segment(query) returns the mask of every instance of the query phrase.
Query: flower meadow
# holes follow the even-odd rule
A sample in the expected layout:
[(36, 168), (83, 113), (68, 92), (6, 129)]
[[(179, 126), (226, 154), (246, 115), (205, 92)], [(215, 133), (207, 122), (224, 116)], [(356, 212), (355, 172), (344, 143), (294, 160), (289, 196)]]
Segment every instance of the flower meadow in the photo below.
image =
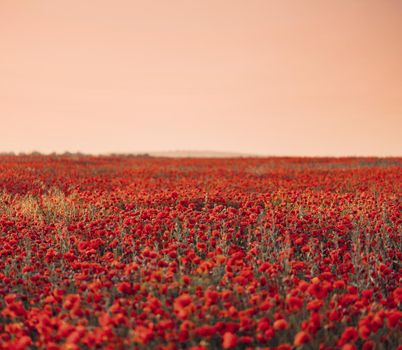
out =
[(401, 190), (401, 158), (249, 158), (227, 159), (178, 159), (120, 156), (82, 156), (2, 155), (0, 159), (0, 349), (22, 350), (27, 349), (69, 350), (84, 349), (263, 349), (280, 350), (301, 349), (341, 350), (402, 349)]

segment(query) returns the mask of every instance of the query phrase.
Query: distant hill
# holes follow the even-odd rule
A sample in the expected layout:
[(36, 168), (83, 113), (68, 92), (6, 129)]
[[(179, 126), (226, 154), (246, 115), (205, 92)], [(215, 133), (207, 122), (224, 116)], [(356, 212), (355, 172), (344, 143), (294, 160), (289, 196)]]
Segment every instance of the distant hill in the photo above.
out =
[(231, 158), (248, 157), (252, 157), (256, 155), (240, 153), (232, 152), (207, 151), (162, 151), (160, 152), (147, 152), (150, 156), (157, 157), (185, 158)]

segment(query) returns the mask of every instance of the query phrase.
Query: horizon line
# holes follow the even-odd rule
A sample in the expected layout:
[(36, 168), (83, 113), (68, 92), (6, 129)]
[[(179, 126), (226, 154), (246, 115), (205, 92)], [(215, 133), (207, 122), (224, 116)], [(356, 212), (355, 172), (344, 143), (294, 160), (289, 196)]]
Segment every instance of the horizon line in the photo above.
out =
[(167, 151), (145, 151), (123, 152), (108, 152), (90, 153), (79, 151), (67, 151), (59, 152), (55, 151), (51, 152), (34, 151), (0, 151), (0, 156), (43, 156), (86, 157), (141, 157), (164, 158), (312, 158), (323, 159), (330, 158), (335, 159), (356, 158), (401, 159), (402, 155), (312, 155), (290, 154), (270, 154), (237, 152), (233, 151), (217, 151), (213, 150), (209, 151), (198, 150), (192, 151), (185, 150)]

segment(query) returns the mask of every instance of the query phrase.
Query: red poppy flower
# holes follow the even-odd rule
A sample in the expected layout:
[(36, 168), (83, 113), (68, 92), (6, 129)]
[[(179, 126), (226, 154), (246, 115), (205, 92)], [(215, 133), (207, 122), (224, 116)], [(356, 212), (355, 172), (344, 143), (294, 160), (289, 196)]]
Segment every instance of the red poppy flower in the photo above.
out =
[(222, 347), (225, 349), (231, 349), (235, 347), (236, 347), (237, 343), (238, 340), (236, 335), (230, 332), (225, 332), (223, 336)]
[(292, 343), (296, 346), (300, 346), (301, 345), (309, 342), (311, 338), (309, 334), (303, 331), (301, 331), (297, 333), (294, 338), (294, 343)]

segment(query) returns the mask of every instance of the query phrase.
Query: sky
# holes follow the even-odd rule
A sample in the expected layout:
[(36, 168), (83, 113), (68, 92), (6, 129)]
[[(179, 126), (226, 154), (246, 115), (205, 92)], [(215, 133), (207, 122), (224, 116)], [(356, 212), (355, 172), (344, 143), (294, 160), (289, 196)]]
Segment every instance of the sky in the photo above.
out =
[(334, 156), (402, 156), (402, 0), (162, 0), (0, 0), (0, 152), (79, 152), (90, 153), (168, 151), (185, 150), (238, 152), (265, 155)]

